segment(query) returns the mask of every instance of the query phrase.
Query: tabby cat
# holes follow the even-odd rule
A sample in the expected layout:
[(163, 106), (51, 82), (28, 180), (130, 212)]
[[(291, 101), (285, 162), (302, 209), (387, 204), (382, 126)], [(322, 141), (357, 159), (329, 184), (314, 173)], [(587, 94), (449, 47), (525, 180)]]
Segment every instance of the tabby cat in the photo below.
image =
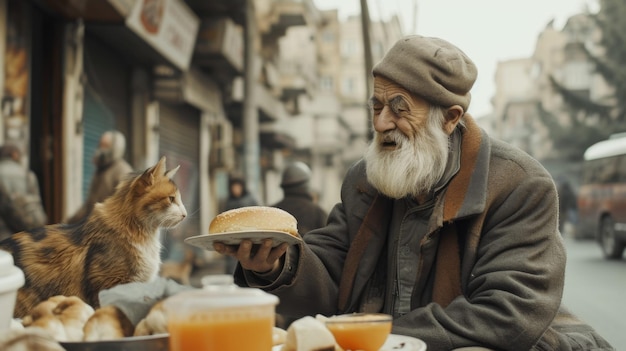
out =
[(179, 224), (187, 215), (177, 186), (171, 179), (178, 169), (166, 170), (166, 160), (164, 156), (158, 163), (141, 174), (133, 174), (119, 184), (114, 194), (103, 202), (97, 204), (91, 214), (82, 222), (75, 224), (56, 224), (17, 233), (0, 242), (0, 248), (12, 254), (16, 265), (24, 271), (25, 283), (18, 291), (14, 317), (24, 317), (38, 303), (56, 295), (77, 296), (94, 308), (99, 307), (98, 292), (123, 283), (148, 281), (157, 276), (160, 266), (160, 252), (159, 227), (170, 228)]

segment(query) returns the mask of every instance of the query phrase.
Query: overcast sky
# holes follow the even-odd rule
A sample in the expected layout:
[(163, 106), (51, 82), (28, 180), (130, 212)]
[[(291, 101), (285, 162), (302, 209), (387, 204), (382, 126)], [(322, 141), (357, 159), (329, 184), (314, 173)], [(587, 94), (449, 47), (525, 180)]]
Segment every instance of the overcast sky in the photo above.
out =
[[(372, 19), (387, 18), (392, 14), (401, 14), (400, 18), (405, 34), (418, 33), (422, 35), (439, 37), (447, 40), (459, 47), (475, 62), (478, 68), (478, 79), (472, 91), (472, 101), (468, 111), (477, 118), (492, 111), (490, 101), (495, 91), (494, 78), (497, 62), (532, 56), (538, 35), (553, 18), (556, 29), (561, 29), (566, 20), (571, 16), (585, 11), (588, 6), (594, 12), (597, 5), (597, 0), (429, 0), (417, 0), (417, 18), (414, 14), (414, 0), (368, 0), (369, 11)], [(360, 0), (313, 0), (319, 9), (330, 9), (337, 8), (341, 17), (360, 13)]]

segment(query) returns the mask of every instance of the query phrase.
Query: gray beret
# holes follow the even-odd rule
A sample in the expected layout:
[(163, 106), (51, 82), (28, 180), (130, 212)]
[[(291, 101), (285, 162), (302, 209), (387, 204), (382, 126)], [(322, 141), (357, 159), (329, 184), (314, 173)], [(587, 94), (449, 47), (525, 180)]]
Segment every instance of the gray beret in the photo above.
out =
[(408, 91), (436, 104), (446, 107), (454, 105), (461, 105), (466, 112), (471, 99), (470, 91), (477, 77), (477, 68), (470, 58), (457, 47), (442, 39), (414, 35), (405, 37), (397, 42), (387, 53), (379, 63), (375, 65), (372, 72), (374, 76), (382, 76), (398, 84)]

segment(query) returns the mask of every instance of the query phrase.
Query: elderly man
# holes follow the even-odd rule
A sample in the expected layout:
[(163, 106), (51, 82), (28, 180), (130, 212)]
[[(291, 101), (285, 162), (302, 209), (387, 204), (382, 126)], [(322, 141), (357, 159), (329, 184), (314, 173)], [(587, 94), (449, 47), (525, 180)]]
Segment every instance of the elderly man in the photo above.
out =
[(90, 214), (95, 204), (101, 202), (114, 193), (116, 187), (127, 175), (133, 171), (132, 167), (125, 161), (124, 156), (126, 145), (125, 135), (116, 130), (110, 130), (103, 133), (100, 138), (98, 148), (94, 154), (93, 159), (96, 170), (91, 180), (89, 192), (85, 202), (73, 216), (66, 221), (69, 223), (75, 223), (80, 221)]
[(410, 36), (399, 40), (373, 69), (374, 91), (371, 102), (375, 135), (363, 158), (348, 171), (341, 190), (341, 201), (331, 212), (326, 226), (308, 233), (303, 244), (290, 246), (283, 244), (273, 249), (266, 240), (256, 252), (249, 241), (244, 241), (237, 248), (214, 243), (215, 250), (239, 258), (240, 266), (235, 275), (238, 284), (262, 288), (280, 297), (277, 312), (295, 317), (319, 314), (330, 315), (355, 312), (381, 312), (393, 315), (393, 333), (416, 337), (426, 342), (430, 351), (466, 348), (516, 350), (571, 350), (566, 337), (552, 326), (561, 304), (566, 256), (562, 240), (558, 232), (558, 203), (556, 189), (551, 177), (538, 162), (523, 152), (485, 134), (467, 112), (470, 101), (470, 91), (478, 74), (475, 65), (461, 50), (444, 40), (419, 36)]

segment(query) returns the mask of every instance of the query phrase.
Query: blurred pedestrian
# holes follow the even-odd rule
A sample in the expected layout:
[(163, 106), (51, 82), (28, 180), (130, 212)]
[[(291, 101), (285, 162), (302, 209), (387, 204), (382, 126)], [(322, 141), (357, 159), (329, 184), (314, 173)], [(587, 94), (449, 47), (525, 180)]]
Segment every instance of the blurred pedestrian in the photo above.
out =
[(557, 181), (557, 190), (559, 198), (559, 230), (563, 236), (566, 231), (566, 225), (568, 222), (571, 223), (575, 220), (577, 208), (577, 197), (569, 181), (563, 177)]
[(232, 174), (229, 178), (229, 195), (222, 210), (225, 211), (237, 208), (249, 206), (255, 206), (259, 205), (258, 201), (254, 197), (248, 190), (244, 178), (241, 176), (236, 174)]
[(35, 174), (29, 169), (24, 167), (21, 162), (22, 154), (19, 148), (15, 145), (8, 143), (0, 147), (0, 240), (7, 238), (14, 233), (29, 229), (37, 228), (45, 225), (47, 221), (47, 217), (41, 201), (41, 197), (38, 180)]
[(90, 189), (86, 200), (78, 211), (65, 222), (70, 223), (75, 223), (80, 221), (90, 214), (95, 204), (101, 202), (114, 193), (116, 186), (134, 169), (125, 161), (124, 156), (126, 145), (126, 140), (124, 135), (120, 132), (116, 130), (109, 130), (102, 134), (99, 141), (99, 147), (95, 152), (92, 161), (96, 168), (90, 183)]
[[(231, 174), (229, 178), (229, 195), (222, 209), (222, 212), (242, 207), (253, 206), (259, 205), (259, 203), (252, 194), (248, 191), (244, 177), (237, 174)], [(230, 274), (234, 273), (238, 261), (234, 258), (229, 256), (225, 256), (225, 273)]]
[(284, 196), (282, 200), (272, 206), (285, 210), (294, 216), (297, 221), (298, 232), (301, 236), (310, 231), (322, 227), (326, 224), (327, 214), (321, 207), (314, 202), (313, 192), (310, 184), (311, 174), (311, 170), (304, 162), (295, 162), (286, 167), (283, 172), (280, 186), (283, 190)]

